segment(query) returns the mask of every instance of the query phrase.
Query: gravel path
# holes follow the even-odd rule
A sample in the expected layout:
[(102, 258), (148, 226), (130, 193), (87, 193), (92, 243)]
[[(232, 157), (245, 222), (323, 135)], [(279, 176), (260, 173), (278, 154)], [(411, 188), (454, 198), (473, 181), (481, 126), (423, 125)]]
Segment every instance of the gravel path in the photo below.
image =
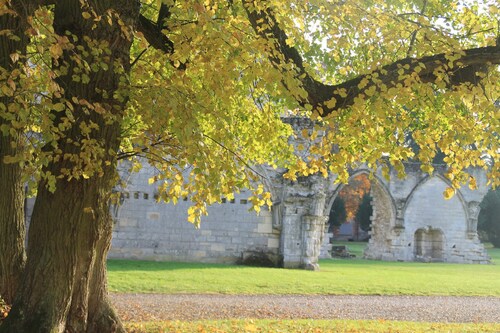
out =
[(125, 321), (158, 320), (185, 320), (251, 318), (290, 319), (308, 318), (321, 319), (377, 319), (432, 322), (500, 322), (500, 298), (492, 297), (443, 297), (413, 296), (327, 296), (273, 295), (183, 295), (145, 294), (112, 294), (111, 298), (119, 313)]

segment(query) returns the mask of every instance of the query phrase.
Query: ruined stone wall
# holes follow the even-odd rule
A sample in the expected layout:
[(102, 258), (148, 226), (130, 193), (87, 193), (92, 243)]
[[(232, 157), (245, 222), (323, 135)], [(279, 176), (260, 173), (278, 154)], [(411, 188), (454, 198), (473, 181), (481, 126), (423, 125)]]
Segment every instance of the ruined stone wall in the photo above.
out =
[(255, 212), (249, 212), (251, 205), (247, 200), (250, 194), (243, 192), (237, 195), (234, 200), (228, 200), (224, 203), (214, 205), (208, 208), (208, 216), (204, 216), (199, 229), (187, 221), (187, 212), (190, 202), (181, 200), (177, 205), (155, 202), (155, 185), (148, 185), (148, 179), (154, 175), (154, 170), (146, 165), (139, 173), (129, 175), (127, 187), (123, 189), (122, 203), (113, 207), (112, 212), (115, 222), (110, 258), (127, 258), (131, 259), (234, 263), (242, 259), (272, 261), (275, 265), (279, 260), (278, 252), (280, 232), (273, 229), (271, 212), (264, 207), (258, 216)]
[[(478, 204), (487, 191), (485, 175), (478, 170), (472, 171), (480, 187), (474, 191), (465, 186), (461, 187), (452, 198), (447, 201), (442, 194), (449, 185), (441, 174), (445, 171), (440, 169), (431, 177), (421, 172), (416, 164), (407, 167), (407, 178), (399, 179), (392, 174), (390, 180), (386, 182), (393, 205), (394, 219), (388, 215), (391, 210), (389, 206), (390, 200), (383, 199), (387, 193), (372, 193), (374, 200), (374, 209), (372, 237), (365, 251), (365, 257), (371, 259), (406, 261), (439, 261), (461, 263), (488, 263), (490, 259), (478, 238), (477, 231)], [(387, 215), (381, 219), (380, 212)]]
[[(404, 213), (404, 222), (406, 242), (410, 244), (404, 257), (408, 260), (441, 261), (463, 263), (486, 263), (489, 259), (477, 236), (476, 226), (471, 226), (467, 198), (463, 193), (464, 188), (449, 200), (444, 199), (443, 194), (448, 185), (441, 177), (432, 177), (425, 180), (415, 188), (408, 200)], [(417, 232), (425, 232), (427, 236), (436, 231), (442, 232), (442, 240), (434, 240), (434, 248), (442, 248), (442, 254), (422, 256), (417, 254)]]
[[(330, 174), (326, 179), (319, 175), (300, 177), (294, 182), (282, 178), (283, 170), (274, 170), (265, 166), (256, 166), (262, 174), (266, 175), (265, 186), (272, 193), (273, 207), (271, 212), (263, 208), (259, 216), (249, 211), (250, 205), (247, 201), (250, 194), (243, 192), (235, 197), (234, 202), (229, 201), (209, 207), (208, 216), (203, 218), (200, 230), (186, 222), (189, 202), (181, 201), (176, 205), (156, 203), (154, 197), (155, 186), (148, 185), (148, 179), (154, 175), (154, 170), (146, 168), (139, 173), (125, 176), (129, 185), (123, 191), (123, 204), (115, 206), (113, 211), (116, 221), (110, 257), (161, 260), (212, 262), (235, 262), (245, 259), (256, 262), (280, 264), (288, 268), (300, 268), (317, 269), (319, 256), (327, 256), (328, 243), (325, 244), (325, 226), (331, 205), (342, 185), (335, 182), (337, 176)], [(371, 239), (364, 254), (369, 259), (408, 261), (420, 260), (473, 263), (487, 263), (489, 259), (477, 236), (477, 218), (479, 211), (479, 204), (487, 190), (486, 179), (481, 171), (474, 171), (479, 187), (478, 191), (471, 191), (465, 186), (458, 191), (456, 197), (448, 201), (443, 198), (443, 191), (448, 185), (440, 176), (445, 170), (440, 167), (432, 178), (421, 172), (418, 164), (407, 163), (406, 167), (407, 177), (400, 180), (392, 170), (389, 180), (382, 177), (380, 170), (375, 171), (372, 187), (373, 209)], [(309, 120), (301, 118), (290, 118), (285, 120), (299, 133), (304, 129), (310, 129), (314, 124)], [(370, 172), (363, 166), (351, 171), (351, 175)], [(290, 143), (297, 144), (304, 140), (299, 136)]]
[(372, 181), (371, 192), (373, 212), (371, 219), (371, 237), (364, 254), (365, 258), (371, 259), (390, 260), (395, 260), (397, 256), (397, 249), (400, 245), (398, 238), (399, 234), (395, 224), (395, 209), (394, 204), (390, 195), (384, 187), (376, 179)]

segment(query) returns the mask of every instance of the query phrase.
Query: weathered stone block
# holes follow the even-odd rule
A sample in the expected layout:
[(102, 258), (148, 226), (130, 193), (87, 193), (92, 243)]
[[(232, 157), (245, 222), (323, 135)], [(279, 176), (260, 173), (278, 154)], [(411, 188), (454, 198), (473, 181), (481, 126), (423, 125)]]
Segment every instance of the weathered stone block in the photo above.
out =
[(268, 223), (259, 223), (257, 227), (257, 232), (263, 234), (268, 234), (272, 233), (273, 229), (272, 228), (272, 224)]
[(278, 249), (280, 244), (280, 242), (278, 238), (269, 238), (268, 240), (267, 247), (271, 249)]

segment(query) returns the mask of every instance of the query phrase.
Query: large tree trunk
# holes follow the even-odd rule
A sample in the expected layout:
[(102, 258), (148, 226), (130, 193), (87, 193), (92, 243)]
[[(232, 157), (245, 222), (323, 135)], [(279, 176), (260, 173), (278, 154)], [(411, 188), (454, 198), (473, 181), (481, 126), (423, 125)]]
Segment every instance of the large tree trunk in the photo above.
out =
[[(79, 0), (66, 0), (55, 3), (54, 30), (61, 35), (71, 32), (70, 40), (83, 51), (75, 58), (73, 50), (65, 50), (61, 58), (53, 62), (56, 70), (64, 65), (65, 69), (56, 80), (64, 90), (63, 99), (72, 102), (84, 99), (93, 106), (99, 104), (99, 111), (74, 103), (73, 121), (56, 145), (61, 155), (50, 161), (43, 171), (57, 176), (69, 172), (77, 176), (57, 178), (55, 191), (50, 192), (47, 180), (40, 183), (29, 230), (28, 259), (19, 291), (10, 314), (0, 328), (0, 332), (80, 332), (107, 332), (124, 331), (107, 300), (105, 280), (105, 259), (110, 240), (111, 227), (108, 208), (109, 196), (116, 179), (116, 154), (119, 144), (120, 125), (124, 110), (126, 93), (131, 37), (127, 35), (126, 27), (135, 25), (139, 12), (139, 2), (135, 0), (113, 0), (87, 1), (90, 8), (82, 7)], [(73, 81), (72, 76), (83, 59), (89, 64), (101, 63), (100, 67), (87, 73), (90, 78), (88, 83), (83, 80)], [(96, 22), (81, 15), (85, 12), (106, 16), (109, 12), (113, 25), (108, 24), (107, 19)], [(64, 112), (54, 112), (55, 119), (63, 124), (66, 120)], [(93, 144), (90, 157), (82, 142), (84, 138)], [(96, 53), (96, 45), (106, 44), (109, 48), (104, 53)], [(90, 162), (94, 166), (80, 175), (76, 174)], [(97, 124), (98, 128), (85, 131), (92, 124)], [(75, 162), (74, 157), (89, 158), (83, 162), (79, 159)], [(125, 25), (118, 24), (116, 13)]]
[[(11, 105), (21, 102), (14, 97), (18, 92), (12, 91), (12, 95), (0, 91), (0, 295), (8, 304), (12, 303), (19, 283), (26, 259), (25, 250), (24, 189), (22, 178), (22, 171), (19, 163), (4, 163), (5, 157), (17, 155), (22, 146), (21, 128), (14, 129), (11, 125), (11, 121), (17, 117)], [(12, 88), (8, 81), (12, 82), (19, 86), (19, 74), (15, 74), (13, 70), (21, 66), (25, 56), (28, 39), (25, 34), (26, 22), (23, 18), (30, 6), (23, 7), (22, 15), (6, 12), (0, 16), (0, 31), (10, 30), (17, 38), (13, 38), (4, 33), (0, 34), (0, 86), (6, 85)], [(14, 11), (22, 8), (19, 1), (12, 1)], [(10, 57), (17, 52), (20, 57)]]
[[(66, 325), (66, 332), (86, 332), (90, 333), (109, 332), (125, 332), (124, 328), (109, 301), (108, 296), (106, 274), (106, 260), (111, 241), (112, 231), (112, 220), (109, 210), (109, 200), (101, 200), (95, 208), (100, 212), (95, 217), (97, 227), (91, 229), (92, 237), (95, 242), (93, 246), (95, 250), (91, 252), (83, 253), (80, 259), (81, 264), (76, 274), (76, 283), (73, 293), (72, 301)], [(110, 173), (114, 170), (108, 170)]]
[[(18, 142), (17, 138), (12, 136), (4, 136), (0, 134), (0, 239), (0, 296), (9, 304), (11, 304), (18, 286), (24, 266), (26, 257), (24, 244), (25, 238), (24, 209), (24, 194), (21, 170), (19, 164), (4, 164), (3, 160), (5, 156), (12, 155), (16, 153), (11, 147), (11, 142)], [(0, 120), (0, 126), (5, 122)]]
[(107, 222), (102, 229), (102, 234), (97, 244), (96, 250), (97, 255), (90, 281), (89, 300), (88, 304), (89, 306), (87, 333), (114, 332), (126, 332), (112, 307), (108, 297), (107, 288), (107, 281), (106, 260), (108, 251), (110, 247), (112, 234), (112, 219), (109, 213), (109, 207), (106, 206)]

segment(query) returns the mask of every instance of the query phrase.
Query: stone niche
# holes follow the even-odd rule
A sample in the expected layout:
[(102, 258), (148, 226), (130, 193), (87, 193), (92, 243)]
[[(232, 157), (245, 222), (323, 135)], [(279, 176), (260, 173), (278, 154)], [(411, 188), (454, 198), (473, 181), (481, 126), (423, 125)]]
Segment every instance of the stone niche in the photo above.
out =
[(421, 228), (416, 231), (414, 237), (415, 259), (416, 261), (431, 262), (439, 262), (443, 261), (444, 257), (443, 251), (444, 245), (444, 237), (443, 232), (439, 229), (434, 229), (431, 227), (426, 228)]

